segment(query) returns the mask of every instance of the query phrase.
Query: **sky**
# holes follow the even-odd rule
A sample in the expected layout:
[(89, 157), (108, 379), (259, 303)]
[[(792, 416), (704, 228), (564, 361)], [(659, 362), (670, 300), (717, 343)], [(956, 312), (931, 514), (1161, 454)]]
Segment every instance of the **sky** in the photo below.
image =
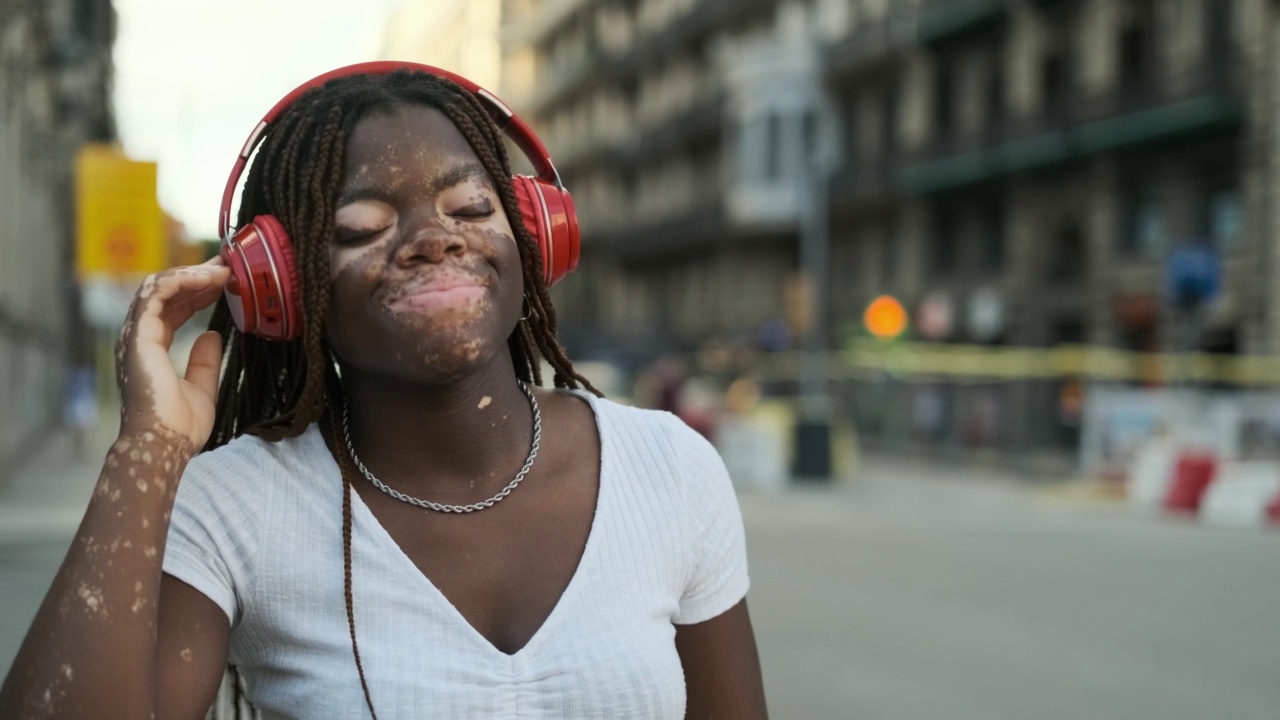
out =
[(385, 28), (400, 0), (114, 0), (118, 16), (114, 102), (119, 131), (126, 153), (134, 159), (158, 162), (159, 198), (164, 209), (185, 224), (191, 239), (215, 238), (220, 195), (240, 147), (265, 112), (291, 89), (314, 76), (346, 64), (376, 59)]

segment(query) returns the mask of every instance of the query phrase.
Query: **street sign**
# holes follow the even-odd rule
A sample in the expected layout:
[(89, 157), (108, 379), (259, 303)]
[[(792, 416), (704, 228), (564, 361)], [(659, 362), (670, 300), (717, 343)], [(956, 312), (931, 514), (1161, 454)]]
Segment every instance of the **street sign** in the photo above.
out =
[(1166, 263), (1166, 292), (1171, 302), (1178, 307), (1193, 308), (1201, 306), (1214, 298), (1219, 292), (1222, 269), (1220, 255), (1214, 246), (1205, 242), (1195, 242), (1176, 247), (1169, 253)]
[(134, 278), (164, 269), (168, 263), (168, 249), (165, 241), (163, 216), (157, 198), (157, 168), (155, 163), (130, 160), (114, 147), (102, 145), (85, 145), (76, 159), (76, 194), (77, 216), (76, 273), (80, 280), (96, 277), (119, 279)]

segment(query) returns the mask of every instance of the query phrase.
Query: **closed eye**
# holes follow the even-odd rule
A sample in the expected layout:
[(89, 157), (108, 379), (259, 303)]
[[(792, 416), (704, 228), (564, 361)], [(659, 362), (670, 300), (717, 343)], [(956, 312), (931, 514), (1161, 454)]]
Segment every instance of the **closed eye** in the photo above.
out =
[(484, 202), (470, 205), (449, 213), (453, 217), (465, 219), (480, 219), (489, 217), (493, 215), (495, 211), (493, 204), (487, 200)]
[(390, 226), (378, 228), (346, 228), (339, 226), (336, 230), (336, 239), (339, 244), (346, 245), (357, 244), (372, 239), (387, 230)]

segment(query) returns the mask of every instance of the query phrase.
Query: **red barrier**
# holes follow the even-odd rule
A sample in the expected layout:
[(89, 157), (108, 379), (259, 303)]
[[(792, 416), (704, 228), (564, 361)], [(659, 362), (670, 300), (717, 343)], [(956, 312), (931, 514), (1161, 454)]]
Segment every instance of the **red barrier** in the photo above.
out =
[(1280, 493), (1277, 496), (1266, 509), (1266, 519), (1268, 523), (1277, 527), (1280, 527)]
[(1213, 455), (1205, 453), (1183, 453), (1176, 460), (1172, 481), (1164, 501), (1164, 506), (1167, 511), (1196, 514), (1206, 491), (1215, 478), (1217, 469), (1217, 459)]

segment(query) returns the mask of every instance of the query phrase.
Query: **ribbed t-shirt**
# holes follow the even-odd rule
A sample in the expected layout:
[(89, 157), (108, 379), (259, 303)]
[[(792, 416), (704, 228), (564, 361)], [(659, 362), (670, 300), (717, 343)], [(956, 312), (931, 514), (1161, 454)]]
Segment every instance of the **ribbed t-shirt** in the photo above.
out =
[[(675, 625), (699, 623), (720, 615), (744, 598), (749, 585), (742, 519), (732, 485), (720, 456), (705, 439), (668, 413), (628, 407), (579, 392), (592, 406), (602, 446), (596, 511), (578, 568), (550, 616), (523, 649), (511, 656), (499, 650), (474, 629), (403, 552), (356, 493), (352, 493), (354, 606), (362, 661), (379, 718), (683, 718), (687, 691), (674, 641)], [(250, 698), (266, 718), (369, 718), (352, 653), (344, 600), (340, 472), (316, 425), (298, 437), (273, 443), (247, 436), (193, 459), (183, 475), (172, 516), (163, 570), (199, 590), (224, 610), (231, 623), (230, 659), (240, 670)]]

